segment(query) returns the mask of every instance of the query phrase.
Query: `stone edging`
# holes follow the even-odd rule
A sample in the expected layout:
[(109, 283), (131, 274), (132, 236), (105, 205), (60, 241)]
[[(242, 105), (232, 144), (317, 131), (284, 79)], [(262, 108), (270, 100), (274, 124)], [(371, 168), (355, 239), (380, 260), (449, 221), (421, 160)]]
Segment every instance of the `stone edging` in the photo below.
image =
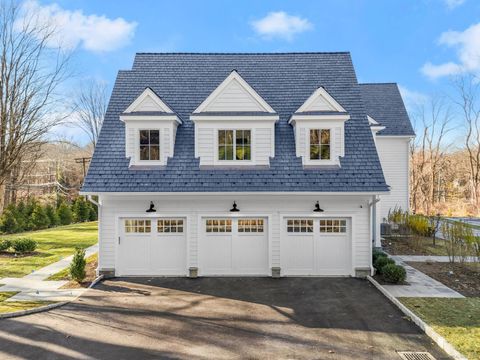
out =
[[(26, 310), (24, 310), (8, 313), (0, 314), (0, 319), (10, 318), (22, 316), (32, 314), (38, 313), (50, 310), (61, 307), (65, 305), (78, 299), (83, 293), (70, 300), (59, 302), (38, 307)], [(89, 285), (85, 291), (93, 287), (104, 278), (104, 275), (100, 275)]]
[(431, 327), (404, 305), (375, 280), (371, 276), (367, 276), (367, 279), (386, 297), (395, 305), (407, 316), (429, 337), (444, 351), (451, 356), (456, 360), (469, 360), (459, 352), (443, 337), (439, 334)]

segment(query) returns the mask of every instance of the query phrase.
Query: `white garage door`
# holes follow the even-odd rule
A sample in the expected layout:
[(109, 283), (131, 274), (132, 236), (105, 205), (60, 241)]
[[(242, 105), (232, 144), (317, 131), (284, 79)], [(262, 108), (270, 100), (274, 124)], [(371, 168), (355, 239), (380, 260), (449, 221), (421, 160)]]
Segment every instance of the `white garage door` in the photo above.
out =
[(242, 218), (236, 219), (214, 218), (202, 218), (203, 230), (199, 240), (199, 273), (203, 275), (269, 275), (268, 248), (267, 218)]
[(145, 219), (137, 218), (139, 219), (122, 219), (120, 226), (120, 237), (118, 247), (118, 254), (116, 270), (118, 275), (186, 275), (186, 246), (185, 227), (186, 223), (184, 218), (167, 218)]
[(346, 218), (312, 219), (314, 218), (288, 218), (284, 220), (284, 229), (281, 241), (281, 267), (283, 275), (351, 275), (352, 271), (351, 260), (351, 242), (350, 219)]

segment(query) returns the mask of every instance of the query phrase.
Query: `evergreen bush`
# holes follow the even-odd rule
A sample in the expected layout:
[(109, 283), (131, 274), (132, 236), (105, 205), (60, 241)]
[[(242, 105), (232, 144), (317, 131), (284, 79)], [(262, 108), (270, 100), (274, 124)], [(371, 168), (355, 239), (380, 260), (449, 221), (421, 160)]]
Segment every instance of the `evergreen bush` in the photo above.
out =
[(35, 251), (37, 247), (37, 242), (29, 238), (19, 238), (12, 241), (12, 246), (16, 253), (26, 253)]
[(12, 244), (11, 240), (7, 239), (5, 239), (0, 241), (0, 251), (7, 251), (12, 245)]
[(387, 264), (382, 268), (382, 272), (383, 278), (386, 281), (390, 283), (395, 283), (395, 284), (404, 282), (406, 278), (406, 271), (404, 267), (400, 265), (392, 264)]
[(36, 204), (33, 211), (31, 215), (31, 226), (32, 230), (44, 229), (49, 227), (50, 223), (50, 220), (46, 213), (45, 209), (40, 204)]
[(86, 268), (85, 250), (81, 248), (76, 248), (76, 251), (74, 255), (69, 269), (70, 275), (72, 279), (78, 282), (82, 282), (85, 279), (86, 275), (85, 266)]
[(45, 206), (45, 212), (48, 218), (50, 223), (49, 226), (52, 227), (59, 225), (60, 221), (55, 209), (52, 205), (49, 204)]
[(73, 216), (72, 212), (70, 208), (66, 203), (62, 202), (58, 208), (57, 210), (57, 214), (59, 219), (59, 223), (62, 225), (67, 225), (71, 224), (73, 220)]
[(0, 231), (4, 233), (10, 233), (8, 234), (14, 233), (19, 231), (18, 223), (14, 213), (12, 210), (6, 209), (3, 213), (0, 218)]
[(395, 262), (393, 259), (386, 257), (380, 257), (375, 261), (374, 266), (377, 270), (378, 273), (382, 274), (384, 266), (388, 265), (389, 264), (395, 264)]

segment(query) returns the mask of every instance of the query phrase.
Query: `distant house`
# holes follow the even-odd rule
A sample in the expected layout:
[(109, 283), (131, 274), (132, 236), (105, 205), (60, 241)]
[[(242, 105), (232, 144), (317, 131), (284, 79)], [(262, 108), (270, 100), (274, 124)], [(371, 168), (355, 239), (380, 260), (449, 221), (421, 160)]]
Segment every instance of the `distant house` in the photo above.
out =
[(358, 84), (349, 53), (219, 54), (140, 54), (136, 55), (132, 69), (118, 73), (101, 134), (82, 191), (84, 195), (99, 195), (99, 272), (110, 275), (249, 276), (339, 275), (358, 276), (370, 275), (372, 241), (379, 241), (379, 221), (396, 205), (408, 209), (408, 142), (414, 134), (397, 87), (393, 84)]

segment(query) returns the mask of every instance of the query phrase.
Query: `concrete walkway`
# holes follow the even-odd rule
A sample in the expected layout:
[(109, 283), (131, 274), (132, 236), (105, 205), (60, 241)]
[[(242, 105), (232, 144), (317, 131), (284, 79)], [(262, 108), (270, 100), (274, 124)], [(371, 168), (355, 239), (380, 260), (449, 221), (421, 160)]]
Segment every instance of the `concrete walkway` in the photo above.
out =
[[(44, 281), (49, 277), (68, 267), (74, 255), (72, 255), (31, 273), (21, 278), (4, 278), (0, 279), (0, 283), (5, 285), (0, 287), (0, 292), (20, 292), (5, 301), (67, 301), (73, 299), (84, 291), (86, 288), (72, 289), (59, 289), (69, 281)], [(86, 258), (98, 252), (98, 243), (86, 249)]]
[(391, 256), (395, 261), (405, 267), (407, 274), (407, 280), (408, 285), (381, 285), (395, 297), (430, 297), (453, 298), (463, 298), (464, 296), (416, 269), (404, 263), (402, 257), (398, 256)]
[[(437, 256), (429, 255), (425, 256), (413, 255), (395, 255), (391, 257), (393, 258), (404, 262), (449, 262), (449, 257), (447, 256)], [(476, 262), (475, 258), (471, 257), (468, 257), (464, 260), (467, 262)], [(456, 262), (459, 262), (458, 257), (456, 257)]]

